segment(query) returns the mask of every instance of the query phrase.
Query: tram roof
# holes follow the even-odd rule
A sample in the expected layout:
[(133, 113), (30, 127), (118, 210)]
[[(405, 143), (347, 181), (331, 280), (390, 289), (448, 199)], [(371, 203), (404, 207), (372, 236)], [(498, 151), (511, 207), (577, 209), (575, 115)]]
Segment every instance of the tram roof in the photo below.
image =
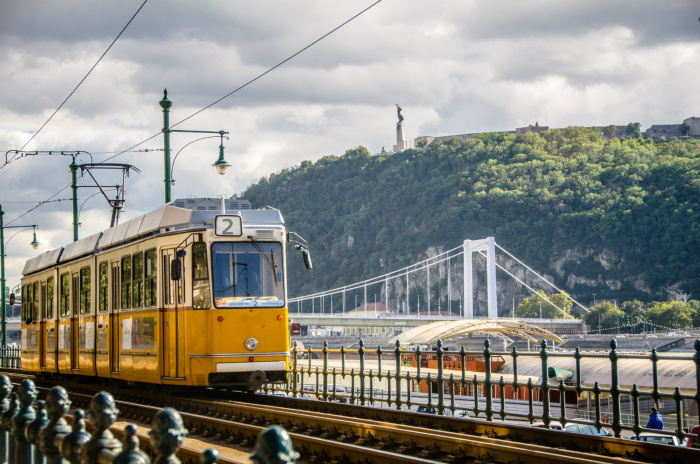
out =
[[(177, 199), (150, 212), (93, 235), (40, 255), (27, 261), (21, 274), (27, 275), (40, 270), (96, 251), (101, 250), (160, 231), (170, 231), (210, 225), (214, 217), (221, 214), (221, 199), (188, 198), (186, 199)], [(227, 213), (240, 215), (244, 225), (278, 225), (285, 223), (279, 210), (267, 207), (263, 209), (253, 210), (248, 200), (225, 199), (224, 204)]]

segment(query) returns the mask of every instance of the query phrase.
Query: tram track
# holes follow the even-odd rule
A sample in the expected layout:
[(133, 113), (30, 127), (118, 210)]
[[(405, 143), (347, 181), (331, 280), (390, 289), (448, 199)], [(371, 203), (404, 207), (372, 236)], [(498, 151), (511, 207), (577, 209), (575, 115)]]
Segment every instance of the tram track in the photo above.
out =
[[(225, 445), (251, 449), (260, 431), (273, 423), (286, 427), (304, 462), (366, 462), (389, 463), (419, 462), (490, 463), (600, 463), (669, 462), (669, 447), (604, 437), (594, 440), (586, 436), (486, 421), (462, 419), (307, 400), (278, 398), (267, 395), (235, 395), (236, 399), (245, 398), (246, 402), (221, 398), (169, 397), (130, 390), (106, 389), (114, 395), (123, 418), (147, 425), (156, 411), (165, 406), (173, 407), (180, 412), (191, 436), (198, 435)], [(75, 406), (87, 408), (92, 395), (101, 390), (101, 386), (68, 384), (63, 381), (62, 386), (70, 387), (70, 394)], [(677, 449), (673, 454), (674, 463), (696, 462), (698, 454), (692, 450)], [(339, 407), (347, 412), (339, 415), (337, 411)], [(322, 410), (335, 410), (331, 414)]]

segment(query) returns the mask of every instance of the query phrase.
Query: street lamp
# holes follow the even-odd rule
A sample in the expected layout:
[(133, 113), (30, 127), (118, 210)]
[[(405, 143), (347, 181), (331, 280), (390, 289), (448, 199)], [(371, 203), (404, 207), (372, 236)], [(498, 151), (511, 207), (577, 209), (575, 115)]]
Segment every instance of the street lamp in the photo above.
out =
[(7, 226), (3, 226), (3, 220), (4, 212), (0, 205), (0, 319), (2, 338), (2, 346), (4, 349), (7, 345), (7, 328), (6, 305), (5, 299), (6, 295), (6, 289), (5, 285), (6, 281), (5, 276), (5, 269), (4, 262), (5, 252), (4, 229), (15, 228), (23, 228), (28, 229), (29, 227), (33, 227), (33, 239), (30, 245), (35, 249), (40, 245), (36, 238), (36, 231), (37, 225)]
[(165, 88), (163, 99), (158, 102), (163, 110), (163, 127), (162, 131), (164, 135), (164, 161), (165, 177), (164, 181), (165, 185), (165, 202), (168, 203), (171, 201), (171, 187), (173, 183), (170, 158), (170, 133), (175, 132), (196, 133), (215, 134), (219, 134), (221, 138), (221, 143), (219, 147), (219, 159), (211, 166), (222, 176), (231, 165), (224, 160), (224, 152), (223, 139), (225, 134), (229, 133), (225, 131), (205, 131), (179, 130), (171, 129), (169, 121), (169, 113), (172, 106), (172, 101), (168, 99), (167, 92)]

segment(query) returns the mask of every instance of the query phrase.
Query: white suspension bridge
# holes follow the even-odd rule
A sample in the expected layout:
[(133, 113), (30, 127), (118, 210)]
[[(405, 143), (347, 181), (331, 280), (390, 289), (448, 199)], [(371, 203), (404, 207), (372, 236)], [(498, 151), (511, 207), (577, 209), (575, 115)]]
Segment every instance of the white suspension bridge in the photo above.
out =
[[(498, 318), (496, 272), (497, 267), (532, 293), (556, 308), (566, 319), (576, 321), (566, 310), (528, 284), (525, 278), (520, 278), (513, 272), (497, 262), (496, 249), (536, 277), (537, 282), (543, 282), (545, 287), (564, 295), (584, 311), (589, 312), (586, 307), (571, 297), (495, 242), (493, 237), (478, 240), (465, 240), (462, 245), (406, 267), (386, 274), (341, 287), (289, 299), (290, 318), (294, 320), (326, 318), (326, 322), (335, 325), (344, 325), (344, 320), (351, 314), (360, 318), (400, 318), (406, 326), (416, 325), (409, 320), (428, 318), (434, 320), (449, 318), (474, 319), (485, 318), (494, 320)], [(474, 252), (486, 260), (486, 315), (476, 315), (474, 302)], [(415, 290), (423, 287), (428, 289), (423, 311), (421, 309), (420, 291)], [(461, 282), (455, 282), (458, 272), (460, 265), (463, 270)], [(453, 311), (453, 302), (460, 304), (457, 312)], [(442, 299), (446, 298), (446, 308), (442, 307)], [(374, 304), (369, 300), (369, 296), (374, 296)], [(415, 293), (412, 300), (411, 293), (412, 288)], [(379, 305), (376, 301), (379, 293)], [(437, 298), (432, 296), (437, 291)], [(354, 305), (351, 301), (354, 295)], [(514, 302), (512, 316), (515, 310)]]

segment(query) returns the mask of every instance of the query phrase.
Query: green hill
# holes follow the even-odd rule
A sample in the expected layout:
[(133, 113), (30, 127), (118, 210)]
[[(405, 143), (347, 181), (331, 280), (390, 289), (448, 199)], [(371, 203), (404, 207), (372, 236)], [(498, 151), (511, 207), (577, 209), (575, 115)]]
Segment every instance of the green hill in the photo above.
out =
[(700, 143), (696, 140), (603, 139), (597, 129), (571, 128), (521, 135), (485, 134), (466, 140), (454, 139), (422, 149), (374, 157), (363, 147), (347, 151), (342, 157), (330, 155), (271, 175), (248, 187), (242, 195), (256, 206), (271, 205), (281, 210), (290, 228), (308, 239), (315, 267), (310, 273), (302, 269), (299, 256), (289, 256), (290, 295), (296, 296), (340, 286), (385, 273), (425, 258), (428, 248), (452, 249), (464, 240), (494, 236), (497, 242), (531, 267), (553, 277), (561, 288), (586, 304), (596, 298), (664, 300), (675, 290), (698, 296), (700, 288)]

